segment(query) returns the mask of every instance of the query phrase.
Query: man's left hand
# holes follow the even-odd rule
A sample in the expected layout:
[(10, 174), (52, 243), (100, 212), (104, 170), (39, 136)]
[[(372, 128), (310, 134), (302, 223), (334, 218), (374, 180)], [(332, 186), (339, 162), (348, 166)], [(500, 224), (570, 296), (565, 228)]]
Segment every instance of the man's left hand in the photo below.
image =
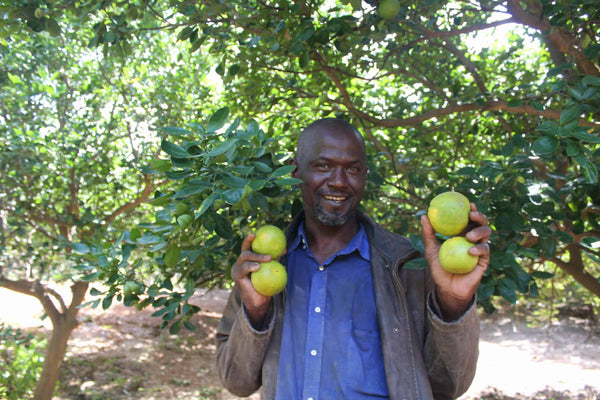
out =
[(444, 319), (449, 321), (458, 319), (467, 309), (471, 303), (480, 281), (488, 266), (490, 259), (490, 252), (488, 242), (493, 230), (488, 226), (487, 217), (477, 210), (475, 204), (471, 203), (470, 220), (476, 227), (467, 232), (465, 236), (474, 246), (468, 251), (471, 255), (479, 257), (477, 265), (471, 272), (464, 274), (456, 274), (445, 271), (440, 264), (439, 255), (440, 244), (427, 216), (423, 215), (421, 219), (423, 240), (425, 248), (425, 257), (429, 265), (433, 279), (436, 285), (437, 297)]

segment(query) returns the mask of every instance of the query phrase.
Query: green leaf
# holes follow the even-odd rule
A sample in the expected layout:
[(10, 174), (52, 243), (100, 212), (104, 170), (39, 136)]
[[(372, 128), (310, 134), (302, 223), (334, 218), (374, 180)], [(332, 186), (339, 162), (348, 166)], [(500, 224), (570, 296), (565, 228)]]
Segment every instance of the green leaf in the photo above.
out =
[(239, 139), (231, 139), (220, 143), (213, 148), (213, 149), (206, 154), (211, 157), (216, 157), (225, 153), (230, 150), (233, 146), (237, 144), (238, 140)]
[(172, 127), (168, 126), (166, 127), (162, 127), (158, 129), (169, 135), (174, 136), (181, 137), (190, 136), (194, 135), (194, 133), (186, 129), (177, 127)]
[(102, 306), (103, 310), (106, 310), (111, 306), (113, 298), (113, 295), (112, 295), (105, 297), (102, 301)]
[(91, 250), (86, 244), (80, 243), (72, 243), (71, 246), (73, 250), (74, 251), (79, 254), (88, 254), (92, 251)]
[(552, 273), (544, 271), (535, 271), (531, 274), (534, 278), (543, 279), (550, 279), (554, 277), (555, 275)]
[(178, 245), (172, 244), (174, 245), (169, 246), (164, 255), (164, 260), (163, 260), (166, 266), (170, 268), (174, 268), (177, 264), (179, 262), (180, 254), (181, 251)]
[(579, 117), (581, 113), (581, 110), (579, 106), (575, 106), (577, 107), (571, 107), (561, 111), (560, 118), (560, 123), (563, 125)]
[(571, 136), (572, 136), (582, 141), (592, 143), (600, 143), (600, 137), (597, 135), (591, 134), (586, 132), (578, 131), (573, 131), (575, 132), (571, 132)]
[(282, 178), (275, 180), (275, 182), (277, 185), (284, 186), (292, 186), (301, 184), (303, 182), (301, 179), (295, 178)]
[(229, 116), (229, 107), (223, 107), (215, 112), (210, 118), (206, 128), (207, 132), (214, 132), (218, 130), (224, 126)]
[(571, 142), (570, 141), (567, 145), (566, 152), (567, 156), (572, 157), (578, 155), (581, 151), (579, 144)]
[(477, 297), (479, 301), (485, 300), (490, 298), (493, 294), (494, 293), (495, 285), (494, 281), (484, 283), (482, 282), (477, 289)]
[(183, 198), (202, 193), (203, 192), (211, 187), (210, 183), (206, 182), (203, 183), (193, 184), (185, 187), (179, 191), (172, 197), (176, 198)]
[(233, 188), (237, 189), (241, 188), (243, 189), (248, 183), (249, 182), (245, 179), (231, 174), (224, 174), (221, 179), (221, 182), (226, 185)]
[(589, 162), (583, 167), (584, 169), (584, 174), (588, 183), (593, 184), (597, 183), (598, 181), (598, 170), (595, 164), (591, 162)]
[(556, 134), (558, 130), (558, 125), (553, 121), (545, 121), (535, 128), (536, 131), (549, 133)]
[(188, 330), (193, 332), (197, 331), (197, 327), (191, 322), (189, 321), (183, 321), (183, 326)]
[(176, 158), (187, 158), (191, 156), (185, 149), (180, 146), (163, 139), (161, 142), (161, 149), (170, 156)]
[(195, 217), (197, 218), (202, 215), (210, 208), (211, 208), (216, 198), (216, 194), (212, 193), (203, 201)]
[(145, 235), (135, 241), (141, 245), (146, 245), (158, 243), (164, 241), (164, 240), (161, 236), (151, 235)]
[(266, 164), (262, 162), (256, 161), (252, 161), (252, 165), (260, 172), (265, 173), (270, 173), (272, 170), (272, 168)]
[(229, 240), (233, 238), (233, 231), (231, 227), (231, 224), (227, 218), (220, 214), (215, 213), (213, 215), (215, 222), (215, 230), (218, 235), (225, 239)]
[(541, 155), (545, 155), (554, 153), (558, 149), (559, 143), (558, 139), (545, 136), (542, 136), (535, 141), (532, 148), (535, 153)]
[(177, 321), (171, 325), (169, 329), (169, 333), (172, 335), (178, 335), (181, 329), (181, 322), (179, 321)]
[(278, 168), (271, 173), (271, 177), (279, 177), (289, 175), (296, 167), (293, 165), (285, 165), (287, 166), (282, 166)]
[(504, 280), (500, 281), (500, 283), (498, 286), (498, 290), (501, 296), (511, 303), (513, 304), (516, 303), (517, 299), (517, 295), (515, 289), (505, 281), (508, 280), (505, 278)]
[(82, 281), (89, 282), (96, 280), (100, 274), (100, 272), (93, 272), (95, 273), (87, 274), (85, 275), (80, 278)]

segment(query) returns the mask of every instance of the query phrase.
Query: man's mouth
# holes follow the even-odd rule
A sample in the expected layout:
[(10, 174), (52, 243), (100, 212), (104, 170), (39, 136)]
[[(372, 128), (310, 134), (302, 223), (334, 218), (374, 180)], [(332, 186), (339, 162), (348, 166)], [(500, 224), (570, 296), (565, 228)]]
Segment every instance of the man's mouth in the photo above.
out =
[(322, 197), (326, 200), (334, 202), (342, 202), (348, 199), (349, 197), (350, 196), (336, 195), (323, 195)]

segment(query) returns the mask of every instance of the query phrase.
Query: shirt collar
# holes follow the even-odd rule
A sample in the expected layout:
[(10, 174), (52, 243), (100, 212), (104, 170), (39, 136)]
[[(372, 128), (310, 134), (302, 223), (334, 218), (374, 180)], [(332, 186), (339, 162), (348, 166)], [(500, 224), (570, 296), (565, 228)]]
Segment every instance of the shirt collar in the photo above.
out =
[[(352, 252), (357, 251), (362, 258), (370, 262), (370, 249), (367, 235), (363, 224), (359, 222), (359, 230), (357, 233), (347, 245), (344, 249), (341, 250), (334, 256), (351, 254)], [(308, 243), (306, 235), (304, 221), (301, 221), (298, 227), (298, 231), (296, 236), (289, 247), (289, 253), (304, 245), (308, 246)]]

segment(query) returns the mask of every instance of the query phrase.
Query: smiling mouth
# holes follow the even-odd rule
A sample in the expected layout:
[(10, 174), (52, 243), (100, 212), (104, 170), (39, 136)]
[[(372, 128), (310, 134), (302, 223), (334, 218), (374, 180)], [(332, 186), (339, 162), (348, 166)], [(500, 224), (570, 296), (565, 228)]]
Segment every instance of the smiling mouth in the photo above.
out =
[(323, 195), (323, 198), (326, 200), (336, 202), (342, 202), (348, 199), (348, 196), (330, 195)]

